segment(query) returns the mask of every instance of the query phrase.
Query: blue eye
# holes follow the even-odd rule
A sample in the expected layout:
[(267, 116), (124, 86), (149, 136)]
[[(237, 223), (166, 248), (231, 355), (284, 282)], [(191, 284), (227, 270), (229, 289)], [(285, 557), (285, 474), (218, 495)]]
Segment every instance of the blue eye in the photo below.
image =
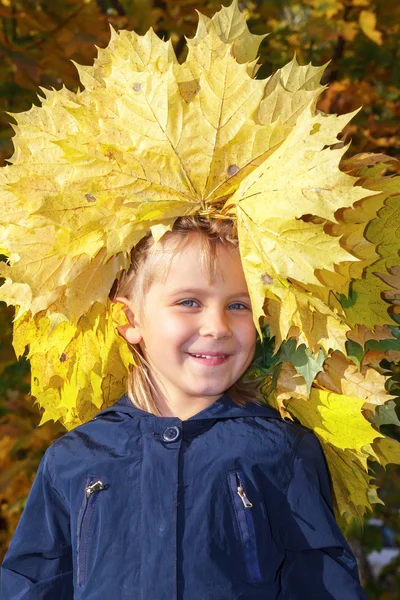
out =
[(247, 308), (244, 304), (237, 302), (239, 303), (234, 303), (231, 305), (229, 306), (239, 306), (245, 309)]
[[(192, 300), (185, 300), (181, 302), (180, 301), (179, 305), (186, 306), (188, 305), (184, 303), (193, 303), (196, 301)], [(187, 306), (191, 308), (193, 306)]]
[[(178, 303), (178, 305), (185, 306), (183, 307), (194, 308), (193, 304), (197, 304), (196, 300), (192, 300), (188, 299), (189, 300), (184, 300)], [(230, 308), (234, 306), (234, 310), (238, 309), (239, 306), (239, 310), (246, 309), (247, 309), (247, 306), (239, 302), (230, 305)], [(192, 305), (189, 304), (192, 303)]]

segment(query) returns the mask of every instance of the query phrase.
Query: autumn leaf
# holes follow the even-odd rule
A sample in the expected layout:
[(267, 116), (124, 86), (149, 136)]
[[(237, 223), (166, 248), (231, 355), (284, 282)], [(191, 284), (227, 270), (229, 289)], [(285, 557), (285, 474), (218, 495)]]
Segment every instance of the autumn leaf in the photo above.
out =
[[(291, 338), (281, 345), (275, 364), (285, 363), (293, 365), (295, 370), (304, 380), (306, 388), (306, 395), (308, 396), (310, 392), (312, 384), (316, 376), (322, 369), (322, 365), (324, 362), (325, 356), (321, 349), (315, 357), (307, 348), (305, 344), (300, 344), (298, 347), (296, 338)], [(277, 391), (279, 394), (279, 379), (278, 377)]]
[(372, 368), (365, 368), (360, 372), (357, 367), (345, 356), (335, 351), (324, 363), (324, 371), (318, 374), (317, 379), (319, 385), (327, 390), (331, 390), (352, 397), (365, 400), (364, 407), (374, 410), (377, 405), (381, 405), (390, 400), (391, 396), (385, 392), (385, 377)]
[(382, 45), (382, 33), (376, 29), (377, 18), (375, 13), (371, 11), (365, 10), (360, 11), (359, 21), (360, 27), (366, 36), (370, 38), (374, 42), (379, 45)]
[(400, 443), (385, 437), (375, 429), (364, 417), (361, 411), (364, 402), (357, 397), (312, 388), (310, 400), (298, 398), (286, 402), (286, 408), (305, 425), (313, 430), (321, 441), (332, 477), (337, 519), (341, 522), (350, 520), (355, 516), (362, 517), (367, 509), (372, 510), (371, 502), (373, 486), (368, 470), (367, 459), (375, 460), (379, 457), (385, 464), (389, 462), (397, 463), (400, 458)]
[(397, 407), (396, 403), (392, 400), (383, 405), (378, 407), (374, 415), (370, 419), (371, 422), (380, 427), (382, 425), (394, 425), (400, 428), (400, 421), (396, 411)]
[[(124, 316), (119, 304), (111, 303), (106, 307), (99, 303), (95, 303), (89, 313), (80, 319), (77, 327), (65, 319), (52, 326), (56, 314), (52, 314), (53, 319), (40, 313), (33, 319), (25, 316), (15, 322), (13, 343), (17, 354), (22, 354), (26, 345), (30, 346), (28, 356), (31, 362), (32, 376), (32, 393), (43, 410), (40, 424), (53, 420), (61, 420), (68, 429), (88, 420), (105, 404), (110, 404), (125, 392), (129, 365), (133, 362), (127, 344), (116, 333), (116, 325), (124, 323)], [(87, 397), (90, 389), (91, 396)]]
[(307, 4), (312, 5), (314, 13), (318, 16), (323, 16), (329, 19), (336, 15), (339, 11), (343, 10), (343, 2), (340, 0), (307, 0)]
[(273, 393), (269, 393), (269, 402), (278, 410), (283, 418), (293, 418), (290, 412), (285, 408), (288, 400), (294, 401), (295, 399), (308, 400), (309, 394), (304, 377), (296, 371), (294, 365), (290, 362), (282, 362), (279, 366)]
[[(324, 68), (299, 64), (297, 58), (265, 79), (259, 78), (258, 49), (264, 36), (251, 34), (236, 1), (211, 17), (201, 16), (195, 36), (189, 39), (187, 59), (178, 61), (171, 41), (163, 41), (151, 30), (142, 36), (130, 31), (112, 32), (108, 47), (99, 50), (93, 66), (75, 65), (82, 84), (79, 91), (43, 89), (41, 105), (15, 114), (15, 153), (0, 175), (0, 247), (7, 259), (0, 271), (3, 281), (0, 297), (15, 307), (14, 346), (18, 355), (27, 353), (32, 367), (32, 393), (42, 411), (41, 423), (59, 419), (68, 430), (88, 420), (100, 409), (113, 403), (125, 391), (128, 372), (134, 362), (116, 327), (124, 322), (124, 313), (109, 300), (110, 288), (129, 263), (131, 249), (148, 233), (159, 241), (181, 215), (236, 219), (242, 263), (251, 298), (254, 322), (261, 339), (263, 323), (268, 320), (272, 355), (263, 373), (276, 387), (271, 394), (282, 414), (298, 416), (303, 424), (318, 428), (335, 475), (337, 502), (341, 514), (358, 514), (367, 507), (373, 487), (365, 470), (367, 456), (378, 456), (373, 435), (380, 436), (362, 412), (371, 412), (388, 402), (387, 375), (363, 360), (371, 350), (350, 339), (352, 327), (361, 335), (361, 327), (388, 326), (397, 309), (398, 223), (398, 178), (385, 175), (389, 159), (364, 157), (349, 165), (344, 159), (347, 146), (342, 134), (356, 113), (331, 116), (317, 108)], [(324, 5), (312, 1), (312, 18), (343, 8), (341, 4)], [(353, 472), (357, 484), (347, 497), (345, 493), (343, 474)], [(345, 356), (352, 342), (359, 357), (359, 369)], [(382, 461), (390, 455), (389, 447), (381, 446)], [(73, 41), (68, 30), (62, 38), (70, 45)]]
[[(189, 49), (189, 53), (186, 66), (192, 69), (193, 75), (199, 74), (199, 66), (216, 58), (216, 56), (213, 52), (207, 53), (207, 49), (211, 50), (210, 39), (210, 33), (214, 31), (222, 43), (220, 47), (224, 44), (232, 44), (232, 53), (238, 63), (251, 63), (257, 59), (259, 46), (267, 34), (261, 35), (255, 35), (250, 33), (245, 18), (243, 18), (243, 14), (239, 9), (238, 4), (235, 0), (230, 7), (223, 7), (211, 19), (199, 13), (199, 21), (196, 34), (193, 38), (187, 40)], [(254, 70), (251, 66), (251, 72), (248, 74), (255, 74)]]
[[(350, 118), (324, 115), (315, 111), (315, 101), (322, 88), (319, 82), (323, 69), (299, 66), (295, 60), (267, 81), (253, 79), (247, 69), (263, 36), (251, 35), (235, 2), (209, 20), (202, 18), (185, 64), (177, 63), (170, 42), (164, 42), (151, 32), (142, 37), (133, 32), (113, 33), (108, 48), (101, 50), (93, 67), (77, 67), (86, 88), (80, 92), (44, 90), (43, 105), (16, 115), (15, 154), (1, 176), (6, 248), (10, 263), (2, 268), (6, 281), (1, 298), (19, 307), (17, 317), (26, 314), (48, 318), (61, 305), (66, 317), (74, 327), (96, 302), (106, 304), (109, 291), (118, 273), (127, 266), (131, 247), (154, 227), (172, 223), (176, 217), (201, 211), (218, 216), (218, 209), (230, 215), (237, 211), (244, 270), (251, 289), (255, 324), (258, 329), (264, 297), (284, 303), (289, 300), (285, 291), (297, 285), (294, 324), (306, 331), (306, 310), (323, 315), (321, 325), (306, 334), (317, 345), (341, 347), (345, 328), (341, 314), (324, 305), (321, 297), (307, 298), (307, 285), (320, 285), (315, 272), (324, 267), (332, 272), (337, 264), (354, 258), (317, 222), (301, 220), (306, 212), (330, 220), (336, 208), (348, 206), (373, 193), (354, 186), (355, 179), (337, 169), (344, 151), (329, 148)], [(320, 330), (331, 331), (328, 321), (339, 322), (341, 342), (329, 332), (326, 341), (320, 340)], [(254, 272), (253, 256), (261, 249), (263, 281)], [(281, 118), (268, 113), (268, 103), (282, 107)], [(182, 95), (182, 83), (189, 84), (192, 76), (192, 95)], [(288, 169), (298, 174), (288, 182), (286, 175)], [(255, 200), (264, 202), (265, 209), (256, 210)], [(296, 261), (286, 260), (295, 251)], [(250, 223), (256, 223), (253, 237)]]
[(265, 88), (264, 96), (258, 112), (258, 118), (261, 123), (265, 124), (272, 123), (279, 119), (284, 125), (293, 126), (300, 114), (313, 104), (315, 105), (320, 95), (325, 88), (320, 83), (321, 78), (325, 70), (327, 65), (320, 67), (315, 67), (311, 65), (300, 66), (297, 61), (296, 56), (294, 56), (291, 62), (275, 72), (267, 81)]
[[(357, 271), (357, 265), (348, 267), (341, 265), (338, 271), (344, 275), (349, 274), (354, 278), (347, 298), (342, 296), (340, 300), (346, 314), (346, 320), (353, 330), (362, 325), (371, 330), (378, 326), (384, 326), (393, 322), (388, 311), (389, 305), (382, 299), (389, 287), (378, 274), (385, 274), (390, 269), (400, 266), (400, 260), (398, 243), (399, 235), (398, 227), (399, 217), (400, 178), (398, 175), (382, 177), (380, 173), (384, 165), (390, 165), (390, 159), (380, 159), (372, 157), (355, 157), (346, 162), (346, 170), (361, 176), (363, 187), (382, 192), (378, 196), (362, 201), (352, 218), (351, 213), (344, 213), (343, 222), (333, 232), (354, 236), (351, 243), (354, 253), (362, 259), (362, 271)], [(350, 234), (350, 222), (355, 217), (359, 223)], [(349, 219), (348, 234), (345, 224)], [(375, 205), (371, 205), (372, 199), (376, 200)], [(363, 224), (363, 233), (358, 227)]]
[(387, 268), (387, 273), (374, 272), (374, 274), (390, 287), (390, 289), (382, 292), (382, 296), (385, 301), (391, 304), (393, 309), (391, 314), (400, 314), (400, 265), (395, 266)]
[(358, 325), (357, 329), (350, 331), (348, 338), (363, 346), (370, 341), (380, 342), (386, 340), (393, 341), (397, 339), (393, 334), (394, 326), (382, 325), (376, 325), (372, 330), (362, 325)]

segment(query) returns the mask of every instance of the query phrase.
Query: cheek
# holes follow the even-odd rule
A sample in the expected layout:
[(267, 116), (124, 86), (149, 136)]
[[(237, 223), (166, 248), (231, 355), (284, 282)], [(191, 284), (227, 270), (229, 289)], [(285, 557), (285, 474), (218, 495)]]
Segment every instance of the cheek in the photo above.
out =
[(186, 341), (193, 333), (193, 324), (191, 327), (188, 322), (181, 319), (174, 318), (168, 317), (164, 322), (160, 324), (163, 332), (162, 336), (166, 343), (173, 343), (174, 345), (178, 345)]
[(243, 344), (246, 348), (247, 359), (246, 360), (246, 369), (249, 367), (253, 360), (255, 355), (257, 338), (257, 333), (253, 323), (253, 327), (248, 329), (247, 333), (246, 340)]
[(252, 320), (243, 325), (240, 332), (241, 339), (243, 344), (245, 345), (250, 349), (254, 348), (255, 349), (257, 337), (257, 333), (256, 329)]
[(246, 362), (246, 368), (248, 368), (252, 362), (254, 358), (256, 349), (256, 336), (254, 332), (250, 332), (246, 343), (246, 353), (247, 357)]

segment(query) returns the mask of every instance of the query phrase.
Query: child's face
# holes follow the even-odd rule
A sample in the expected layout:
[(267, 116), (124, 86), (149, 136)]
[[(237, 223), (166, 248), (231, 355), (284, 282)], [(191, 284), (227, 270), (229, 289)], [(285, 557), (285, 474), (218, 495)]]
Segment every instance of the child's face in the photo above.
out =
[[(201, 268), (199, 259), (200, 243), (194, 234), (192, 239), (186, 246), (174, 253), (166, 279), (152, 283), (144, 301), (143, 316), (141, 320), (134, 313), (134, 301), (129, 303), (131, 324), (124, 332), (126, 339), (132, 343), (140, 343), (146, 358), (151, 365), (153, 375), (167, 398), (179, 403), (202, 399), (210, 404), (220, 397), (246, 370), (255, 355), (256, 334), (246, 282), (238, 253), (233, 253), (220, 245), (217, 252), (217, 271), (214, 282), (210, 285), (208, 272)], [(227, 357), (218, 359), (196, 358), (192, 354), (205, 354), (216, 353)]]

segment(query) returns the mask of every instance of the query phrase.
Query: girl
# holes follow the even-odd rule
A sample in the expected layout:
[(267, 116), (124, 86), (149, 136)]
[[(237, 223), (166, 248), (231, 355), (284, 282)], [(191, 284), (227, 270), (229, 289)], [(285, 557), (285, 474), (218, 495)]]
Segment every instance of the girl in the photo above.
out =
[(134, 600), (358, 600), (366, 598), (359, 581), (355, 559), (334, 518), (329, 472), (317, 437), (303, 426), (283, 420), (277, 412), (262, 401), (257, 382), (247, 381), (244, 376), (254, 357), (256, 334), (249, 297), (232, 221), (182, 216), (157, 244), (149, 234), (133, 248), (131, 268), (120, 280), (115, 300), (122, 303), (129, 322), (119, 329), (133, 350), (137, 365), (131, 374), (129, 392), (114, 405), (54, 442), (44, 455), (22, 516), (2, 566), (3, 600)]

